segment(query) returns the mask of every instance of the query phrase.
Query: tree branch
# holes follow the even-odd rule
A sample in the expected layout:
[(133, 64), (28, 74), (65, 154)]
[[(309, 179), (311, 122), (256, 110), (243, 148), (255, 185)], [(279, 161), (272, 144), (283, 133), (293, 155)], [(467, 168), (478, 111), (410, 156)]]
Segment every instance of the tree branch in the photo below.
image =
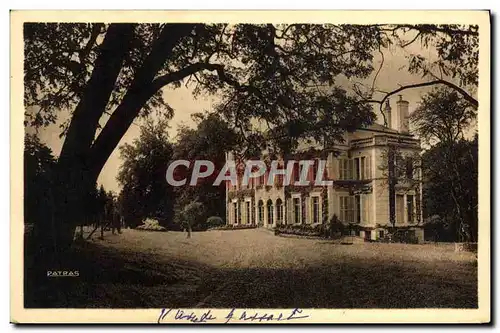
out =
[(88, 57), (93, 47), (96, 42), (99, 35), (104, 24), (100, 23), (96, 23), (92, 25), (92, 27), (91, 34), (89, 39), (84, 48), (78, 52), (79, 56), (80, 64), (84, 64)]
[(401, 45), (402, 48), (404, 48), (416, 41), (421, 34), (421, 32), (419, 31), (412, 40), (408, 41)]
[(79, 103), (75, 109), (58, 161), (62, 168), (67, 167), (68, 163), (74, 163), (74, 160), (79, 158), (85, 160), (85, 156), (91, 146), (98, 125), (98, 121), (104, 110), (111, 94), (120, 71), (124, 59), (130, 47), (135, 26), (132, 24), (112, 24), (108, 29), (101, 48), (101, 52), (95, 62), (91, 77), (86, 86), (85, 90)]
[[(422, 33), (433, 33), (438, 32), (450, 35), (450, 36), (454, 34), (458, 35), (469, 36), (477, 36), (479, 35), (478, 31), (470, 30), (460, 30), (443, 27), (445, 26), (432, 25), (428, 24), (410, 25), (395, 25), (379, 24), (374, 26), (381, 27), (381, 31), (389, 32), (393, 33), (397, 30), (402, 29), (412, 29), (418, 31)], [(389, 28), (383, 28), (385, 27), (391, 27)]]
[(468, 93), (464, 90), (458, 86), (448, 81), (440, 79), (436, 80), (403, 86), (388, 93), (380, 101), (376, 100), (370, 100), (364, 101), (370, 103), (376, 103), (380, 104), (382, 109), (383, 104), (389, 97), (398, 93), (405, 90), (414, 88), (423, 87), (442, 84), (447, 86), (455, 90), (463, 96), (466, 101), (476, 108), (478, 107), (478, 101)]
[(223, 69), (223, 65), (218, 64), (202, 63), (197, 63), (190, 65), (179, 70), (175, 72), (172, 72), (156, 78), (152, 83), (150, 89), (153, 93), (165, 86), (173, 82), (181, 80), (200, 71), (204, 70), (208, 70), (213, 71), (219, 69), (221, 66)]
[(99, 174), (106, 161), (118, 144), (120, 140), (126, 132), (145, 104), (157, 90), (153, 91), (151, 87), (155, 76), (164, 64), (167, 59), (172, 55), (174, 47), (178, 44), (179, 40), (188, 35), (195, 26), (192, 24), (166, 24), (159, 36), (154, 43), (150, 52), (144, 61), (142, 66), (137, 72), (127, 92), (119, 106), (117, 107), (92, 145), (91, 149), (90, 160), (94, 173)]

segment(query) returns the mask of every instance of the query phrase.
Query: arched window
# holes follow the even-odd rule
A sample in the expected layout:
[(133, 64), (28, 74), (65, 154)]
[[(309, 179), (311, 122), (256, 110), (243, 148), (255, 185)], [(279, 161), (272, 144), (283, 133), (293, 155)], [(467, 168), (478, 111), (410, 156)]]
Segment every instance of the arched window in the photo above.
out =
[(259, 200), (258, 205), (258, 222), (259, 224), (263, 224), (264, 222), (264, 204), (262, 200)]
[(252, 223), (251, 208), (251, 202), (249, 201), (245, 201), (245, 222), (246, 224), (250, 224)]
[(271, 199), (270, 198), (267, 202), (267, 225), (271, 225), (271, 227), (274, 223), (273, 214), (273, 204)]
[(276, 201), (277, 215), (277, 224), (284, 224), (284, 218), (283, 207), (283, 203), (281, 199), (279, 197)]

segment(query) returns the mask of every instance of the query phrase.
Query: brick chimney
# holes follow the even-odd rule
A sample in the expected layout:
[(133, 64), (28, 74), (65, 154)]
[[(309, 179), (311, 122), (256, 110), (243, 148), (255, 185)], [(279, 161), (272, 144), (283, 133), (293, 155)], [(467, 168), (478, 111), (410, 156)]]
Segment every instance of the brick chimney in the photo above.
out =
[(402, 95), (398, 95), (399, 99), (396, 103), (397, 105), (397, 110), (394, 124), (393, 128), (400, 132), (407, 133), (409, 133), (409, 107), (408, 109), (409, 102), (404, 100), (403, 101)]

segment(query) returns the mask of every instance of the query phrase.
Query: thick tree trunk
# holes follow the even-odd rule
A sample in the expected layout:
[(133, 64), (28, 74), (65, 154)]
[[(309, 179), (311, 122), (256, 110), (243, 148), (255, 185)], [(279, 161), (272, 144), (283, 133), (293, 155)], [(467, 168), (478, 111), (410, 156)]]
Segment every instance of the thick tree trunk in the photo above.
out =
[(67, 251), (72, 243), (76, 227), (82, 220), (86, 212), (84, 211), (87, 195), (94, 186), (100, 171), (96, 173), (96, 168), (89, 163), (90, 148), (96, 132), (99, 119), (103, 113), (113, 90), (124, 59), (130, 48), (133, 35), (134, 25), (128, 24), (113, 24), (109, 27), (100, 49), (99, 55), (95, 62), (91, 77), (88, 82), (82, 97), (74, 112), (58, 161), (56, 169), (56, 175), (52, 189), (52, 204), (53, 216), (52, 220), (39, 225), (36, 233), (38, 237), (37, 241), (44, 251), (48, 251), (56, 255)]
[[(166, 26), (154, 44), (152, 50), (137, 73), (121, 103), (113, 113), (98, 137), (94, 140), (99, 120), (104, 112), (125, 58), (130, 49), (133, 36), (134, 24), (111, 24), (101, 47), (101, 51), (94, 65), (94, 69), (81, 100), (74, 112), (58, 162), (57, 172), (58, 174), (57, 183), (54, 187), (54, 218), (47, 228), (40, 230), (46, 246), (57, 252), (63, 251), (71, 245), (79, 217), (84, 213), (84, 195), (90, 186), (94, 186), (98, 176), (107, 160), (144, 105), (160, 86), (153, 85), (153, 80), (180, 40), (192, 31), (194, 24), (174, 24)], [(169, 84), (168, 80), (161, 84)]]

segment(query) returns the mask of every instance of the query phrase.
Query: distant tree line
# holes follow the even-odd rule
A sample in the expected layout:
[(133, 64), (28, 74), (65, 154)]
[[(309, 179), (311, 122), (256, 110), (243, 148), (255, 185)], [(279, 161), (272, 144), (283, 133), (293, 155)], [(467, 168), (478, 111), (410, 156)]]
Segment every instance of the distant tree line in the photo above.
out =
[[(78, 225), (96, 225), (100, 223), (109, 224), (112, 212), (116, 211), (122, 216), (126, 226), (133, 228), (137, 227), (146, 219), (156, 219), (162, 227), (172, 230), (203, 230), (208, 227), (207, 221), (210, 217), (217, 216), (223, 218), (225, 214), (225, 183), (217, 187), (212, 186), (213, 181), (210, 177), (200, 180), (197, 186), (172, 187), (165, 181), (166, 169), (171, 161), (181, 159), (192, 161), (200, 159), (211, 160), (220, 171), (225, 162), (225, 152), (237, 144), (237, 137), (232, 129), (216, 114), (203, 115), (197, 114), (193, 116), (197, 124), (195, 129), (184, 126), (180, 126), (175, 143), (168, 135), (168, 122), (164, 119), (154, 121), (149, 118), (141, 128), (139, 137), (130, 144), (125, 144), (120, 147), (122, 162), (117, 179), (122, 188), (118, 195), (104, 189), (102, 185), (93, 187), (86, 196), (84, 214), (75, 214), (73, 219), (78, 220)], [(25, 222), (29, 224), (42, 223), (50, 223), (54, 204), (51, 200), (55, 161), (51, 150), (34, 135), (27, 135), (25, 141)], [(190, 178), (193, 163), (190, 168), (178, 168), (183, 177)]]
[[(225, 217), (225, 183), (215, 188), (211, 177), (200, 179), (196, 186), (171, 187), (166, 181), (166, 171), (170, 162), (181, 159), (190, 161), (201, 160), (209, 160), (213, 162), (216, 169), (220, 170), (225, 162), (225, 152), (235, 147), (238, 143), (238, 138), (233, 129), (217, 114), (195, 114), (193, 117), (197, 125), (194, 129), (182, 125), (178, 130), (177, 136), (173, 139), (168, 136), (168, 121), (164, 119), (146, 121), (142, 127), (139, 137), (130, 144), (126, 144), (119, 148), (123, 162), (117, 178), (122, 188), (118, 198), (118, 204), (126, 224), (133, 228), (141, 224), (144, 219), (148, 218), (157, 220), (161, 226), (171, 230), (205, 230), (208, 226), (207, 221), (210, 216)], [(187, 168), (179, 166), (174, 176), (190, 179), (194, 162)]]
[(477, 108), (469, 103), (463, 96), (453, 89), (445, 88), (434, 89), (423, 97), (420, 105), (411, 115), (411, 119), (419, 136), (430, 147), (422, 154), (423, 196), (424, 222), (428, 237), (438, 241), (478, 242), (478, 143), (477, 128), (474, 132), (477, 113)]

